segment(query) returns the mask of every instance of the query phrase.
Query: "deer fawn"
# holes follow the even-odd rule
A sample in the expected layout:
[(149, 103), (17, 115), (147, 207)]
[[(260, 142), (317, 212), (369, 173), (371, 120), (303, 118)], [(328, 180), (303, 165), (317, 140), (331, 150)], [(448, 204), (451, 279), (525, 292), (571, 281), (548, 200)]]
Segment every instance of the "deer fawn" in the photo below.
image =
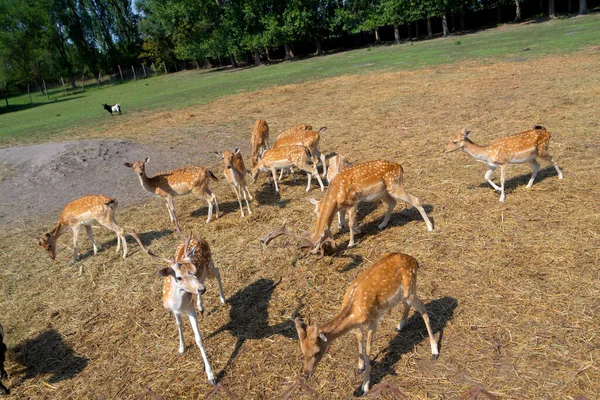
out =
[(256, 165), (261, 158), (263, 154), (269, 147), (269, 128), (265, 120), (256, 120), (252, 133), (251, 140), (252, 153), (251, 154), (251, 163), (253, 167)]
[(162, 297), (164, 307), (168, 310), (172, 311), (175, 317), (179, 335), (179, 355), (183, 355), (185, 348), (181, 317), (182, 313), (188, 315), (195, 338), (196, 343), (200, 349), (209, 382), (214, 385), (216, 381), (205, 351), (199, 331), (197, 316), (192, 303), (192, 295), (197, 294), (197, 307), (200, 312), (204, 312), (201, 296), (206, 292), (204, 282), (206, 278), (216, 278), (219, 288), (221, 304), (225, 304), (225, 297), (223, 292), (221, 279), (218, 268), (213, 263), (210, 249), (208, 244), (205, 240), (192, 237), (192, 232), (186, 240), (178, 245), (174, 257), (168, 259), (160, 257), (144, 246), (136, 232), (132, 231), (131, 233), (141, 247), (148, 255), (159, 258), (169, 265), (159, 270), (158, 274), (164, 278)]
[(56, 244), (57, 240), (69, 227), (73, 233), (74, 251), (72, 262), (76, 262), (78, 258), (78, 240), (81, 226), (84, 226), (88, 236), (93, 246), (94, 255), (96, 255), (98, 250), (94, 240), (91, 225), (97, 223), (115, 232), (117, 236), (117, 246), (116, 251), (118, 254), (122, 242), (123, 246), (123, 259), (127, 256), (128, 249), (123, 229), (116, 224), (115, 217), (115, 211), (117, 207), (117, 202), (115, 199), (101, 195), (91, 195), (79, 198), (67, 204), (64, 208), (58, 221), (52, 230), (43, 237), (37, 239), (37, 243), (45, 250), (46, 250), (53, 261), (56, 257)]
[(276, 191), (279, 192), (277, 182), (276, 169), (288, 168), (295, 166), (307, 173), (308, 177), (308, 182), (306, 192), (310, 190), (311, 179), (313, 175), (317, 179), (322, 191), (324, 190), (324, 186), (315, 167), (308, 164), (307, 159), (312, 156), (308, 148), (301, 146), (295, 145), (268, 149), (263, 155), (262, 159), (256, 164), (252, 170), (252, 176), (253, 182), (256, 182), (258, 175), (261, 170), (270, 170), (274, 181)]
[[(540, 168), (537, 158), (553, 163), (560, 179), (564, 178), (557, 162), (553, 161), (548, 151), (550, 134), (544, 127), (537, 125), (533, 128), (504, 138), (498, 139), (485, 146), (480, 146), (471, 141), (468, 137), (471, 131), (466, 128), (449, 142), (444, 151), (448, 153), (461, 149), (479, 161), (487, 164), (488, 170), (485, 175), (486, 181), (496, 190), (501, 192), (500, 202), (505, 201), (505, 193), (504, 189), (507, 167), (511, 164), (518, 164), (529, 163), (533, 171), (530, 179), (526, 187), (530, 189)], [(500, 166), (500, 187), (490, 179), (492, 173)]]
[[(346, 290), (339, 313), (329, 321), (321, 326), (315, 325), (306, 326), (297, 317), (295, 323), (299, 338), (301, 350), (304, 356), (304, 376), (311, 377), (332, 341), (352, 330), (356, 329), (359, 350), (358, 373), (364, 373), (361, 389), (363, 394), (368, 394), (370, 382), (370, 358), (374, 336), (380, 320), (385, 313), (400, 303), (404, 303), (404, 310), (396, 330), (400, 330), (406, 325), (410, 306), (414, 307), (422, 316), (428, 332), (433, 359), (437, 359), (439, 355), (437, 343), (434, 338), (426, 308), (421, 300), (417, 297), (416, 288), (418, 263), (416, 259), (408, 255), (399, 253), (387, 253), (358, 276)], [(363, 343), (365, 327), (367, 332), (366, 343)]]
[(172, 223), (176, 218), (174, 201), (173, 197), (192, 193), (200, 197), (204, 197), (208, 205), (208, 211), (207, 224), (211, 221), (213, 213), (213, 202), (216, 209), (216, 216), (218, 219), (219, 213), (219, 208), (216, 198), (209, 188), (209, 178), (215, 181), (219, 181), (216, 177), (209, 169), (195, 166), (190, 166), (167, 172), (160, 173), (152, 177), (148, 177), (145, 172), (145, 166), (149, 161), (149, 157), (142, 161), (137, 161), (133, 163), (128, 162), (124, 164), (127, 167), (132, 168), (139, 177), (142, 187), (156, 196), (162, 198), (165, 202)]
[(293, 235), (284, 226), (268, 234), (261, 239), (266, 245), (275, 238), (281, 235), (287, 235), (295, 237), (301, 240), (300, 247), (309, 248), (309, 254), (323, 253), (323, 244), (327, 241), (331, 242), (329, 237), (331, 233), (329, 229), (334, 217), (337, 212), (349, 211), (349, 220), (350, 236), (349, 247), (354, 245), (355, 222), (357, 209), (360, 202), (374, 202), (380, 199), (387, 203), (388, 209), (383, 221), (378, 227), (382, 229), (387, 226), (397, 199), (402, 200), (413, 206), (419, 211), (425, 222), (429, 231), (433, 231), (433, 226), (418, 199), (405, 191), (403, 184), (403, 170), (401, 164), (383, 160), (377, 160), (359, 164), (339, 173), (332, 181), (328, 188), (322, 201), (317, 205), (318, 213), (315, 230), (310, 238)]
[(236, 148), (233, 152), (226, 151), (222, 153), (220, 152), (214, 152), (223, 159), (225, 164), (224, 173), (227, 180), (232, 186), (237, 197), (241, 212), (242, 217), (244, 217), (244, 210), (242, 205), (240, 192), (243, 193), (244, 199), (246, 203), (249, 214), (252, 214), (246, 195), (252, 200), (253, 199), (248, 188), (245, 177), (246, 173), (248, 172), (245, 167), (240, 149)]
[[(320, 153), (318, 146), (319, 145), (320, 135), (323, 131), (327, 129), (326, 127), (322, 127), (319, 131), (297, 129), (292, 131), (292, 134), (279, 138), (274, 142), (273, 148), (296, 145), (299, 145), (308, 148), (312, 155), (313, 166), (316, 168), (319, 157), (323, 166), (323, 177), (325, 177), (327, 172), (326, 159), (324, 154)], [(283, 168), (281, 172), (283, 174)]]

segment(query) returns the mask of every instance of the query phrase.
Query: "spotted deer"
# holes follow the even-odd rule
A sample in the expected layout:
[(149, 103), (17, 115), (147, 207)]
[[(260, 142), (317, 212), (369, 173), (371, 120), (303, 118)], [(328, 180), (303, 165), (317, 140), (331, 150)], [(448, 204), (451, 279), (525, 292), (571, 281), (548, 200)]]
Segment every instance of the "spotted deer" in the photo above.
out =
[(279, 134), (276, 138), (276, 141), (282, 138), (295, 135), (299, 132), (307, 130), (312, 130), (312, 125), (306, 124), (298, 124), (293, 126)]
[[(351, 167), (352, 165), (345, 156), (337, 154), (331, 157), (328, 162), (329, 166), (326, 174), (328, 183), (330, 183), (337, 174)], [(337, 215), (338, 217), (338, 228), (341, 229), (343, 228), (345, 221), (345, 211), (338, 211)], [(315, 212), (318, 216), (320, 207), (321, 201), (317, 200), (313, 198), (308, 198), (309, 202), (315, 206)], [(357, 232), (357, 228), (354, 228), (355, 232)]]
[(302, 130), (298, 129), (291, 134), (277, 139), (273, 145), (273, 148), (296, 145), (303, 146), (309, 149), (312, 155), (311, 159), (315, 168), (316, 168), (318, 159), (321, 160), (323, 167), (323, 177), (326, 177), (327, 168), (325, 155), (320, 152), (318, 148), (321, 134), (323, 132), (328, 128), (322, 127), (319, 131), (307, 130)]
[[(405, 303), (401, 319), (397, 326), (398, 332), (406, 325), (410, 307), (414, 307), (422, 316), (428, 333), (433, 359), (439, 358), (438, 346), (433, 334), (426, 307), (416, 294), (418, 261), (412, 256), (400, 253), (386, 253), (372, 265), (361, 273), (346, 290), (339, 312), (329, 321), (322, 325), (306, 325), (296, 318), (295, 323), (304, 359), (303, 374), (309, 378), (315, 371), (318, 364), (333, 341), (352, 330), (356, 330), (359, 350), (359, 357), (357, 374), (364, 372), (361, 388), (362, 394), (368, 394), (370, 382), (370, 358), (374, 337), (380, 321), (384, 314), (400, 303)], [(366, 329), (366, 343), (363, 337)]]
[[(4, 331), (2, 325), (0, 325), (0, 379), (7, 379), (8, 375), (5, 369), (4, 363), (7, 350), (7, 347), (4, 342), (5, 337), (4, 336)], [(10, 394), (10, 390), (0, 381), (0, 394)]]
[(163, 258), (158, 256), (151, 250), (146, 248), (135, 231), (130, 231), (131, 234), (146, 253), (161, 260), (168, 265), (158, 271), (158, 275), (164, 278), (162, 296), (163, 306), (174, 314), (179, 334), (179, 347), (178, 354), (182, 355), (185, 350), (185, 345), (182, 326), (181, 314), (187, 314), (194, 334), (196, 343), (200, 350), (204, 363), (207, 376), (210, 383), (215, 386), (216, 381), (204, 348), (198, 326), (197, 316), (192, 301), (192, 295), (197, 295), (196, 305), (200, 313), (204, 313), (202, 297), (206, 290), (204, 283), (206, 278), (212, 278), (217, 280), (220, 294), (220, 300), (223, 305), (225, 301), (219, 269), (213, 263), (209, 245), (205, 240), (190, 236), (183, 242), (179, 244), (172, 258)]
[(275, 238), (282, 235), (292, 236), (300, 240), (300, 247), (309, 248), (309, 254), (324, 253), (323, 245), (328, 241), (331, 245), (330, 233), (330, 227), (336, 213), (349, 211), (350, 247), (354, 245), (355, 222), (358, 205), (362, 202), (374, 202), (381, 199), (389, 206), (383, 221), (378, 227), (382, 229), (387, 226), (397, 199), (404, 201), (417, 209), (423, 218), (429, 231), (433, 231), (433, 226), (421, 204), (417, 198), (407, 193), (403, 185), (403, 169), (400, 164), (384, 160), (377, 160), (368, 162), (357, 164), (335, 176), (328, 188), (323, 199), (318, 207), (318, 214), (314, 233), (310, 237), (302, 237), (293, 234), (285, 228), (285, 224), (280, 228), (267, 234), (261, 240), (267, 245)]
[(252, 153), (251, 154), (251, 163), (253, 167), (256, 165), (261, 158), (263, 154), (269, 147), (269, 128), (267, 122), (264, 120), (256, 120), (252, 133), (251, 140)]
[(141, 184), (144, 189), (165, 201), (171, 222), (175, 222), (176, 217), (175, 210), (175, 206), (173, 197), (192, 193), (200, 197), (204, 197), (208, 205), (208, 214), (206, 224), (211, 221), (213, 213), (213, 203), (216, 209), (216, 219), (219, 215), (219, 207), (215, 196), (209, 188), (209, 179), (219, 181), (216, 177), (209, 169), (195, 166), (190, 166), (167, 172), (160, 173), (152, 177), (148, 177), (145, 172), (145, 166), (149, 161), (149, 157), (142, 161), (137, 161), (133, 163), (127, 162), (123, 165), (133, 169), (138, 176)]
[[(505, 183), (507, 167), (511, 164), (517, 164), (530, 163), (533, 172), (526, 187), (531, 188), (541, 165), (536, 159), (541, 159), (552, 163), (558, 174), (559, 180), (564, 178), (557, 162), (552, 160), (549, 151), (550, 134), (544, 127), (536, 125), (534, 128), (510, 136), (495, 140), (486, 146), (479, 146), (468, 138), (471, 132), (466, 127), (447, 144), (445, 152), (449, 153), (461, 149), (479, 161), (487, 164), (488, 168), (484, 178), (495, 190), (500, 191), (500, 203), (505, 200)], [(496, 185), (490, 178), (492, 173), (500, 166), (500, 186)]]
[(303, 146), (293, 145), (269, 149), (264, 153), (262, 158), (252, 170), (252, 176), (253, 182), (256, 182), (258, 175), (260, 171), (271, 171), (275, 186), (276, 191), (279, 192), (276, 173), (276, 169), (289, 168), (294, 166), (306, 172), (308, 176), (307, 193), (310, 189), (311, 179), (314, 175), (318, 182), (322, 191), (324, 190), (324, 186), (315, 167), (308, 164), (308, 160), (312, 155), (308, 148)]
[(124, 230), (118, 226), (115, 220), (115, 213), (117, 206), (117, 201), (113, 198), (101, 195), (88, 195), (75, 200), (67, 204), (62, 211), (60, 218), (51, 231), (45, 234), (45, 236), (36, 239), (37, 243), (48, 253), (53, 261), (56, 257), (56, 244), (59, 237), (71, 228), (73, 234), (74, 252), (72, 262), (76, 262), (78, 258), (78, 241), (81, 227), (84, 226), (88, 236), (93, 246), (94, 255), (96, 255), (98, 250), (94, 240), (91, 226), (96, 223), (105, 227), (114, 232), (117, 236), (117, 245), (116, 252), (119, 253), (121, 242), (123, 246), (123, 258), (126, 258), (128, 250), (126, 240), (124, 234)]
[(242, 217), (244, 217), (244, 210), (242, 205), (240, 192), (243, 194), (249, 214), (252, 214), (248, 201), (247, 196), (252, 200), (253, 199), (246, 182), (245, 176), (248, 171), (246, 170), (241, 152), (239, 148), (235, 148), (233, 152), (228, 151), (222, 152), (214, 152), (223, 159), (225, 164), (224, 173), (225, 177), (232, 186), (237, 197), (241, 212)]

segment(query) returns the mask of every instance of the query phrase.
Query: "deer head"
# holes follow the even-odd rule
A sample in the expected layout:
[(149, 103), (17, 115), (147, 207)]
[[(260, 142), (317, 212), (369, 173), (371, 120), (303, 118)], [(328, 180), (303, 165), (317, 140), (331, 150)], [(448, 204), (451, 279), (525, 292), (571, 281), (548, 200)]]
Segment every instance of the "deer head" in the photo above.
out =
[(140, 176), (145, 174), (145, 165), (149, 162), (149, 158), (146, 158), (143, 162), (141, 161), (137, 161), (133, 163), (127, 162), (123, 164), (127, 167), (132, 168), (133, 168), (134, 172)]
[(48, 254), (53, 261), (55, 260), (56, 256), (56, 241), (50, 233), (46, 233), (44, 237), (40, 237), (36, 239), (36, 243), (44, 249)]
[(284, 235), (289, 236), (298, 240), (299, 241), (298, 248), (308, 248), (307, 255), (314, 254), (320, 254), (319, 258), (323, 258), (325, 251), (325, 244), (335, 248), (335, 243), (331, 237), (331, 231), (327, 228), (321, 237), (314, 243), (307, 235), (305, 236), (296, 235), (286, 229), (286, 221), (284, 221), (281, 227), (269, 233), (259, 240), (267, 246), (274, 238)]
[(330, 343), (325, 335), (320, 330), (316, 324), (312, 325), (308, 325), (301, 322), (299, 318), (295, 318), (295, 324), (300, 343), (300, 347), (304, 357), (304, 361), (303, 374), (308, 378), (313, 374), (326, 351)]
[(454, 137), (446, 146), (444, 152), (449, 153), (463, 148), (468, 137), (471, 132), (471, 131), (466, 128), (463, 128), (462, 132)]

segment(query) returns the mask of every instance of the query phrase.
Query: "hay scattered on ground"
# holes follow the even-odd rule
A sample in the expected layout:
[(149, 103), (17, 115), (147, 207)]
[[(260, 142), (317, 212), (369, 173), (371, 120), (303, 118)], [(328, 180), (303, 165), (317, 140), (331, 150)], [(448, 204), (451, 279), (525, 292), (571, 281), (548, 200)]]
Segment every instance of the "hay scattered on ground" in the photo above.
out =
[[(272, 135), (299, 121), (328, 127), (321, 148), (327, 152), (341, 152), (356, 162), (383, 157), (403, 164), (407, 191), (420, 199), (436, 228), (429, 234), (418, 212), (398, 204), (387, 229), (376, 229), (385, 211), (382, 205), (361, 205), (358, 216), (363, 231), (355, 248), (347, 250), (348, 232), (335, 233), (339, 251), (333, 257), (307, 258), (280, 239), (264, 250), (256, 239), (287, 219), (290, 226), (309, 231), (314, 225), (313, 207), (306, 200), (304, 176), (294, 185), (287, 179), (277, 196), (264, 177), (254, 186), (253, 216), (241, 219), (233, 192), (223, 180), (213, 186), (224, 216), (206, 226), (206, 202), (187, 196), (176, 201), (182, 227), (207, 239), (221, 272), (228, 303), (221, 307), (215, 282), (209, 283), (205, 301), (207, 311), (199, 326), (213, 368), (223, 385), (243, 398), (277, 398), (300, 376), (301, 356), (291, 318), (298, 315), (320, 323), (335, 315), (347, 284), (386, 251), (402, 251), (420, 260), (418, 292), (428, 309), (437, 338), (443, 332), (439, 359), (432, 362), (422, 319), (414, 315), (403, 333), (393, 331), (402, 310), (397, 309), (383, 319), (374, 344), (372, 384), (387, 380), (414, 398), (455, 398), (477, 383), (503, 398), (569, 398), (581, 393), (593, 399), (600, 391), (599, 351), (600, 276), (598, 119), (600, 80), (597, 51), (527, 62), (446, 66), (405, 72), (350, 76), (238, 95), (184, 111), (149, 115), (149, 125), (125, 123), (106, 135), (146, 140), (169, 129), (169, 143), (196, 125), (238, 132), (240, 143), (248, 143), (252, 125), (258, 117), (268, 120)], [(0, 234), (0, 313), (10, 351), (7, 368), (14, 398), (132, 398), (150, 387), (159, 397), (184, 399), (203, 398), (210, 390), (189, 324), (185, 322), (187, 353), (177, 357), (177, 331), (173, 317), (164, 310), (160, 301), (161, 280), (154, 272), (162, 265), (148, 258), (130, 239), (131, 255), (124, 261), (115, 254), (115, 236), (100, 228), (94, 231), (104, 250), (94, 257), (85, 237), (80, 247), (85, 257), (76, 265), (66, 265), (72, 252), (69, 234), (60, 240), (58, 262), (53, 264), (28, 238), (48, 228), (57, 214)], [(442, 144), (465, 125), (473, 130), (472, 140), (482, 143), (535, 125), (545, 125), (553, 135), (549, 150), (564, 170), (565, 180), (559, 181), (553, 169), (544, 165), (532, 189), (525, 188), (531, 170), (525, 166), (511, 166), (504, 205), (483, 178), (486, 168), (464, 154), (441, 155)], [(323, 398), (349, 398), (361, 382), (354, 373), (358, 352), (353, 334), (334, 343), (309, 384)], [(159, 254), (170, 255), (177, 242), (162, 202), (149, 199), (147, 203), (119, 211), (118, 222), (142, 232), (142, 240)], [(322, 197), (315, 184), (309, 196)], [(205, 151), (199, 137), (198, 152)]]

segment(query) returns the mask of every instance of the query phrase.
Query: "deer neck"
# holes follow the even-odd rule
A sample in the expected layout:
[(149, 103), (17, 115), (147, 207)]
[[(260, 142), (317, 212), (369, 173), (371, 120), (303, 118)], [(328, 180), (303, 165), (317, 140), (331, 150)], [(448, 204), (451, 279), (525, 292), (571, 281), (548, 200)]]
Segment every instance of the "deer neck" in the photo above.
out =
[(67, 229), (67, 225), (62, 222), (62, 220), (60, 220), (53, 228), (49, 233), (48, 242), (52, 244), (55, 244), (57, 240)]
[(347, 306), (342, 308), (338, 314), (331, 320), (320, 327), (320, 331), (325, 334), (325, 335), (329, 341), (334, 340), (360, 325), (356, 323), (356, 320), (350, 311), (351, 307)]
[(484, 146), (480, 146), (476, 144), (467, 138), (464, 142), (463, 152), (464, 151), (476, 159), (484, 162), (488, 162), (488, 156), (489, 156), (487, 148)]
[(319, 214), (317, 218), (316, 228), (314, 233), (311, 238), (312, 243), (316, 243), (321, 238), (326, 230), (330, 227), (334, 217), (337, 210), (337, 202), (332, 194), (330, 194), (330, 190), (327, 190), (324, 198), (322, 204)]
[(147, 190), (152, 192), (154, 191), (154, 187), (153, 187), (151, 178), (150, 178), (144, 173), (140, 175), (138, 175), (140, 182), (143, 188)]

